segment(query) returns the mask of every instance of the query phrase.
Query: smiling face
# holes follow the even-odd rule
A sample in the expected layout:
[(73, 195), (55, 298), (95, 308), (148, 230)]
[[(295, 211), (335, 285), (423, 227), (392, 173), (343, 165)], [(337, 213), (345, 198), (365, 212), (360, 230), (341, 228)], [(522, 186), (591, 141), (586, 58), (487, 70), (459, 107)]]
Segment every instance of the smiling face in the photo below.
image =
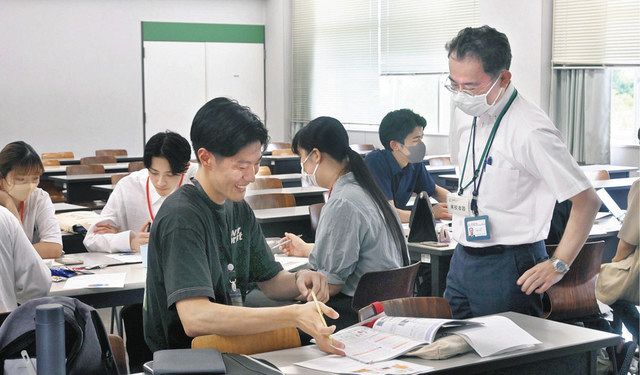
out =
[(163, 157), (152, 157), (151, 165), (148, 169), (150, 180), (157, 192), (161, 196), (166, 196), (172, 193), (178, 186), (183, 175), (184, 174), (173, 174), (169, 163), (167, 159)]
[(209, 196), (215, 203), (222, 204), (227, 199), (238, 202), (243, 200), (246, 192), (247, 185), (255, 181), (255, 174), (257, 173), (262, 155), (262, 144), (257, 141), (247, 145), (238, 151), (235, 155), (227, 157), (215, 156), (210, 152), (203, 148), (198, 150), (199, 159), (201, 160), (201, 166), (207, 170), (206, 179), (207, 188), (205, 188)]

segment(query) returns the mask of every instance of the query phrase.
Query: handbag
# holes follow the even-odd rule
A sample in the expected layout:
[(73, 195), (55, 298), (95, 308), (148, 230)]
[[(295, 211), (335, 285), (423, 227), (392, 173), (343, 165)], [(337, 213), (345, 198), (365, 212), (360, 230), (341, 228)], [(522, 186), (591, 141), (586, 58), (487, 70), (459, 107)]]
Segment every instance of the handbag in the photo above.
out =
[(626, 258), (617, 262), (606, 263), (602, 265), (596, 286), (596, 298), (605, 304), (610, 305), (619, 300), (627, 301), (636, 305), (640, 305), (640, 288), (639, 275), (640, 252), (636, 247), (636, 250)]

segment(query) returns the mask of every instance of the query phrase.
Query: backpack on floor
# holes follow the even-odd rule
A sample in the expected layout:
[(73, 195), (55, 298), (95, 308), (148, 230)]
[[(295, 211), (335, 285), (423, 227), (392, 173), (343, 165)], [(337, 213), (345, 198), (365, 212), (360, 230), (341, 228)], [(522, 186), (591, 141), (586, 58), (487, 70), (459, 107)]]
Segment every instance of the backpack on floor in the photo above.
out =
[(25, 349), (31, 358), (36, 358), (36, 348), (35, 321), (36, 307), (43, 304), (50, 304), (55, 303), (63, 306), (65, 322), (65, 336), (66, 374), (71, 375), (89, 374), (94, 375), (119, 375), (103, 324), (96, 310), (92, 307), (73, 298), (58, 296), (38, 298), (27, 302), (10, 313), (0, 328), (0, 375), (4, 374), (4, 360), (21, 358), (21, 351)]

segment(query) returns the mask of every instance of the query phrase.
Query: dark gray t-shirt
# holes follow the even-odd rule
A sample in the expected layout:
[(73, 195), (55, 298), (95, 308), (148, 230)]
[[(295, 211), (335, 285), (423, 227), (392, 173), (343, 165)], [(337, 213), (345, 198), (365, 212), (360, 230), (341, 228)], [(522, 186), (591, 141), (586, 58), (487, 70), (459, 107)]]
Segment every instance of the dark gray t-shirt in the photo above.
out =
[[(155, 218), (151, 231), (149, 244), (147, 277), (143, 311), (145, 340), (152, 351), (166, 349), (189, 348), (191, 340), (185, 333), (176, 310), (176, 302), (187, 298), (204, 296), (217, 303), (230, 304), (229, 293), (231, 288), (230, 279), (234, 276), (244, 298), (250, 283), (269, 280), (284, 268), (275, 261), (252, 211), (246, 202), (233, 202), (228, 200), (221, 206), (210, 200), (198, 182), (194, 180), (194, 185), (185, 185), (166, 199)], [(235, 275), (229, 272), (229, 263), (233, 265)]]

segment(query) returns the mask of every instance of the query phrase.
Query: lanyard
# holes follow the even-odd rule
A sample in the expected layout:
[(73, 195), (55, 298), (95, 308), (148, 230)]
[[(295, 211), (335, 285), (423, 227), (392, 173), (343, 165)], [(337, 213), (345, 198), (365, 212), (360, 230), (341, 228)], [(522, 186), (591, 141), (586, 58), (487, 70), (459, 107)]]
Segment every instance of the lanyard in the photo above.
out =
[[(502, 119), (517, 96), (517, 90), (514, 89), (514, 91), (503, 109), (497, 118), (490, 133), (489, 137), (486, 143), (478, 165), (475, 164), (475, 141), (477, 117), (473, 118), (470, 137), (465, 157), (465, 161), (460, 180), (460, 186), (458, 191), (458, 195), (462, 195), (465, 189), (472, 184), (474, 184), (473, 197), (477, 198), (479, 188), (485, 168), (486, 159), (492, 146), (496, 134)], [(464, 186), (463, 183), (470, 149), (472, 149), (472, 154), (473, 176), (469, 182)], [(477, 216), (477, 203), (475, 198), (472, 202), (472, 208)]]
[(21, 223), (24, 223), (25, 208), (25, 204), (24, 201), (22, 202), (20, 202), (19, 206), (18, 210), (19, 208), (20, 219)]
[[(149, 188), (150, 177), (148, 176), (146, 184), (146, 193), (147, 205), (149, 214), (152, 221), (155, 219), (155, 215), (153, 213), (150, 196), (150, 186)], [(184, 178), (184, 174), (182, 174), (178, 187), (180, 187), (182, 184)]]

